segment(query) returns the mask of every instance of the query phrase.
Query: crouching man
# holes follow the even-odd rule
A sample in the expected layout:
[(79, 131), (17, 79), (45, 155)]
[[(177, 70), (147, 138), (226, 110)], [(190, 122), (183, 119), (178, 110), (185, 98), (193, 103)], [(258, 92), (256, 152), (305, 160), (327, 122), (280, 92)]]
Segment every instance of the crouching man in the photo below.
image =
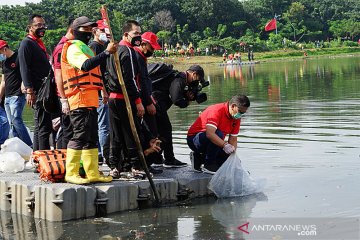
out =
[[(92, 182), (111, 182), (113, 177), (100, 175), (98, 168), (98, 148), (97, 144), (98, 134), (97, 112), (98, 102), (98, 91), (103, 88), (103, 83), (101, 77), (100, 64), (106, 61), (110, 54), (116, 52), (117, 48), (117, 43), (109, 43), (106, 50), (95, 56), (94, 52), (90, 49), (87, 45), (92, 35), (92, 28), (98, 26), (87, 17), (83, 16), (74, 20), (72, 25), (74, 40), (70, 40), (65, 43), (62, 51), (61, 62), (61, 66), (64, 89), (65, 94), (70, 107), (70, 120), (73, 127), (73, 136), (70, 140), (67, 146), (66, 172), (65, 181), (76, 184), (86, 184)], [(84, 169), (86, 173), (86, 178), (79, 177), (80, 158), (83, 162)]]
[[(230, 154), (237, 150), (237, 138), (240, 128), (241, 118), (246, 112), (250, 104), (248, 97), (243, 95), (238, 95), (232, 97), (228, 102), (216, 104), (208, 107), (200, 115), (191, 126), (188, 131), (187, 140), (188, 145), (193, 152), (192, 162), (193, 168), (196, 172), (201, 172), (201, 165), (204, 164), (203, 172), (214, 174), (226, 160)], [(227, 135), (229, 135), (227, 142), (225, 139)]]

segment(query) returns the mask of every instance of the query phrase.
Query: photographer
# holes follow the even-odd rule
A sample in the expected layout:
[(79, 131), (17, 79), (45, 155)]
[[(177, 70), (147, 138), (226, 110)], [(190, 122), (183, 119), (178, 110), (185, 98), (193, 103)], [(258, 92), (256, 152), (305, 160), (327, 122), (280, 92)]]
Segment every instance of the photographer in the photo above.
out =
[[(158, 134), (163, 141), (161, 146), (164, 151), (164, 167), (172, 168), (173, 167), (185, 167), (187, 164), (180, 161), (175, 158), (173, 150), (172, 137), (172, 126), (167, 111), (174, 104), (181, 108), (186, 108), (191, 102), (196, 100), (199, 103), (203, 102), (207, 100), (205, 93), (200, 93), (202, 86), (207, 86), (209, 83), (204, 81), (204, 71), (202, 67), (198, 65), (192, 65), (186, 72), (179, 72), (172, 70), (173, 72), (172, 77), (166, 77), (162, 80), (157, 80), (153, 78), (153, 88), (152, 95), (156, 102), (156, 122)], [(149, 78), (153, 77), (151, 73), (153, 69), (149, 69)], [(161, 163), (162, 159), (160, 157), (156, 163)]]

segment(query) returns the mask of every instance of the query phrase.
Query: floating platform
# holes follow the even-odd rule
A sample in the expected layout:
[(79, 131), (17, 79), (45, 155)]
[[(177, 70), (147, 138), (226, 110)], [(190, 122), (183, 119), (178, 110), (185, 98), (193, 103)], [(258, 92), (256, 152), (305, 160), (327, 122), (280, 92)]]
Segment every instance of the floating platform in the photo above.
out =
[(240, 62), (226, 63), (222, 63), (218, 65), (220, 66), (229, 66), (244, 65), (249, 65), (258, 64), (261, 62), (259, 61), (252, 61), (248, 62)]
[[(150, 206), (154, 205), (151, 187), (148, 180), (127, 181), (121, 180), (114, 180), (110, 183), (100, 183), (85, 185), (78, 185), (66, 183), (51, 183), (40, 181), (38, 174), (31, 171), (25, 171), (17, 173), (0, 173), (0, 211), (8, 211), (12, 214), (19, 214), (27, 216), (31, 218), (48, 220), (49, 221), (62, 221), (100, 216), (106, 216), (106, 214), (135, 209), (145, 206)], [(160, 199), (161, 204), (170, 204), (190, 198), (201, 197), (212, 195), (212, 193), (207, 187), (212, 175), (204, 173), (199, 173), (193, 172), (190, 166), (187, 167), (174, 169), (164, 169), (164, 173), (156, 175), (153, 179)], [(110, 170), (107, 168), (103, 168), (103, 173)]]

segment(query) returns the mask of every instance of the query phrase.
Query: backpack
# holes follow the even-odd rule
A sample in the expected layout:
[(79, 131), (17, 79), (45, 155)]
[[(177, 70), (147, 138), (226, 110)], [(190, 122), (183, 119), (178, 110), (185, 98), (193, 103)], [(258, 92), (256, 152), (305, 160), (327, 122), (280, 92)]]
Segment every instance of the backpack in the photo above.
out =
[(40, 150), (33, 152), (32, 157), (34, 162), (37, 167), (37, 169), (40, 174), (39, 176), (41, 180), (45, 181), (56, 182), (63, 182), (65, 177), (66, 157), (66, 149), (61, 149), (57, 150)]
[(173, 69), (173, 65), (168, 65), (164, 63), (152, 63), (148, 65), (148, 76), (149, 78), (152, 82), (152, 84), (157, 84), (165, 80), (171, 81), (177, 76), (179, 72), (178, 71)]
[(57, 114), (60, 113), (61, 109), (60, 103), (57, 94), (57, 89), (55, 81), (54, 74), (53, 70), (51, 69), (47, 77), (43, 78), (42, 82), (43, 81), (38, 93), (37, 100), (37, 101), (41, 102), (41, 104), (46, 112), (53, 114)]

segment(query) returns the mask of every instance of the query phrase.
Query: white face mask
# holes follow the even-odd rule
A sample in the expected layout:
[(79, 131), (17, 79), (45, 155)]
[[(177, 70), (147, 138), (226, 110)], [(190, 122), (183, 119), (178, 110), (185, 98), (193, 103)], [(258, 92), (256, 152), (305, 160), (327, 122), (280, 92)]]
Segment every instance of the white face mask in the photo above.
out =
[(0, 54), (0, 62), (6, 60), (6, 56), (4, 54)]
[(101, 33), (99, 36), (99, 40), (105, 43), (108, 42), (108, 37), (107, 39), (106, 33)]

